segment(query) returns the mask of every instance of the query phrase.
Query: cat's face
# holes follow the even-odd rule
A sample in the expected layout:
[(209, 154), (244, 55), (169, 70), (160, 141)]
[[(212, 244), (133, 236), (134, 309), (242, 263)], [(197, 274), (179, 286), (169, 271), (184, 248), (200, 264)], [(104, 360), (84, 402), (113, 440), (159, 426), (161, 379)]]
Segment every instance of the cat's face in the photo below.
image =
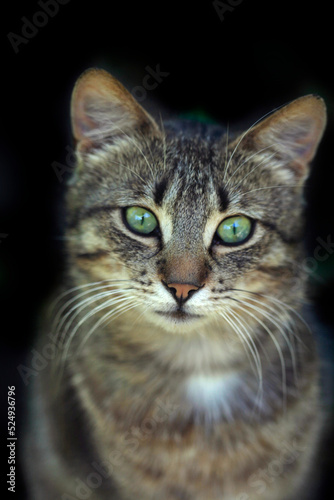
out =
[(74, 93), (72, 110), (74, 134), (78, 143), (78, 172), (68, 194), (69, 212), (69, 250), (77, 284), (110, 282), (110, 290), (114, 291), (114, 306), (120, 312), (133, 311), (140, 318), (171, 332), (185, 332), (207, 326), (223, 318), (229, 322), (233, 310), (251, 322), (257, 297), (271, 297), (268, 307), (276, 300), (292, 304), (297, 300), (301, 285), (300, 269), (296, 264), (302, 232), (302, 187), (308, 172), (307, 166), (314, 154), (322, 133), (325, 119), (322, 101), (312, 96), (299, 99), (232, 140), (221, 131), (208, 128), (200, 134), (195, 125), (192, 133), (173, 126), (159, 127), (118, 83), (105, 73), (94, 70), (85, 74), (79, 82)]

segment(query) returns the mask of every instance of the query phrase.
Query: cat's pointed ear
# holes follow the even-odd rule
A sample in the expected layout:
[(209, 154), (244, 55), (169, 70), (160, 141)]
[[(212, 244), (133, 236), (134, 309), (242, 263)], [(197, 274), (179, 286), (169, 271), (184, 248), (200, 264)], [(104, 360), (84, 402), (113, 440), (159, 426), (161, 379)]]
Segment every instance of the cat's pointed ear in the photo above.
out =
[(143, 133), (158, 132), (158, 127), (153, 119), (138, 103), (122, 84), (107, 72), (100, 69), (89, 69), (83, 73), (76, 83), (73, 91), (71, 105), (71, 112), (73, 136), (79, 149), (86, 151), (93, 147), (97, 147), (106, 140), (113, 142), (120, 138), (126, 138), (139, 131)]
[(274, 155), (274, 160), (277, 159), (286, 170), (293, 174), (298, 179), (303, 180), (307, 177), (309, 169), (308, 166), (314, 157), (318, 146), (323, 134), (326, 123), (326, 108), (324, 102), (320, 97), (312, 95), (308, 95), (293, 101), (289, 104), (281, 108), (262, 121), (249, 132), (246, 142), (251, 141), (251, 147)]

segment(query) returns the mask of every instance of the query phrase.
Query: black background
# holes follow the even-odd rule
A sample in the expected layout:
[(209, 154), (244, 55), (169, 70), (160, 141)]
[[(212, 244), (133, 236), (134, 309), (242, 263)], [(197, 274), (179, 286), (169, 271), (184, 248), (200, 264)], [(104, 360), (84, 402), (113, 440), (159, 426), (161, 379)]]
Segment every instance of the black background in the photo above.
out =
[[(312, 258), (319, 236), (326, 240), (331, 234), (334, 241), (332, 144), (334, 95), (332, 57), (333, 45), (330, 4), (317, 3), (243, 0), (221, 19), (211, 1), (183, 2), (113, 2), (69, 0), (54, 16), (42, 17), (35, 14), (43, 10), (37, 1), (6, 3), (1, 15), (0, 202), (1, 395), (2, 450), (6, 456), (6, 398), (8, 385), (17, 385), (18, 452), (20, 444), (20, 431), (24, 416), (23, 402), (27, 389), (17, 371), (18, 364), (23, 363), (32, 347), (36, 322), (41, 305), (56, 281), (61, 265), (59, 250), (59, 210), (57, 202), (66, 184), (60, 181), (51, 165), (56, 161), (66, 165), (67, 147), (72, 146), (69, 119), (69, 103), (73, 84), (82, 71), (91, 66), (103, 67), (118, 76), (131, 89), (142, 85), (148, 66), (169, 73), (154, 90), (148, 91), (143, 106), (151, 99), (160, 101), (163, 116), (166, 109), (176, 113), (204, 112), (216, 120), (232, 125), (244, 119), (247, 125), (275, 107), (307, 93), (319, 93), (328, 104), (329, 124), (316, 161), (307, 192), (309, 204), (307, 235), (307, 249)], [(334, 258), (331, 254), (324, 263), (316, 262), (316, 303), (322, 319), (333, 327)], [(27, 41), (18, 45), (16, 54), (7, 34), (23, 35), (24, 18), (42, 24)], [(25, 499), (24, 488), (18, 476), (16, 498)], [(326, 468), (325, 483), (329, 488), (332, 470), (329, 463)], [(1, 469), (3, 489), (8, 467), (6, 463)]]

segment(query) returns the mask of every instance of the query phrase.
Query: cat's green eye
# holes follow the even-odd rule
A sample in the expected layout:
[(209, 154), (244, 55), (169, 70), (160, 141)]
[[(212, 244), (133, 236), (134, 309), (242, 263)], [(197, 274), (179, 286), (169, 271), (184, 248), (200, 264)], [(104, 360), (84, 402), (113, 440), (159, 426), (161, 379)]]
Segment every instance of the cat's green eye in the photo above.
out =
[(229, 217), (222, 221), (217, 230), (217, 234), (221, 240), (225, 243), (230, 244), (238, 244), (244, 242), (248, 238), (251, 233), (252, 227), (252, 223), (250, 219), (245, 216), (239, 215), (237, 216)]
[(130, 229), (137, 233), (145, 235), (149, 235), (157, 228), (158, 224), (156, 217), (148, 210), (142, 207), (133, 206), (135, 207), (130, 207), (125, 210), (125, 218), (128, 225)]

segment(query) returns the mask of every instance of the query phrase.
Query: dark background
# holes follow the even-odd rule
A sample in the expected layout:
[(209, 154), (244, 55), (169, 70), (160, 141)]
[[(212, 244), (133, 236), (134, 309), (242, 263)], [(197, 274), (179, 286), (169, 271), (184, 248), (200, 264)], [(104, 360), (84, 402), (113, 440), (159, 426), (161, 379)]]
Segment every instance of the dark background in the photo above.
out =
[[(35, 16), (43, 10), (37, 1), (6, 3), (1, 15), (0, 200), (1, 398), (2, 451), (6, 457), (7, 385), (15, 385), (17, 394), (18, 453), (20, 445), (20, 431), (24, 417), (24, 400), (27, 390), (16, 368), (29, 355), (40, 308), (56, 280), (61, 268), (59, 208), (57, 202), (65, 186), (66, 174), (60, 182), (52, 165), (56, 161), (65, 165), (71, 138), (69, 122), (69, 103), (73, 84), (82, 71), (91, 66), (103, 67), (117, 76), (131, 89), (142, 85), (148, 67), (169, 73), (154, 90), (148, 91), (143, 106), (151, 99), (161, 101), (162, 116), (167, 110), (177, 113), (202, 113), (231, 126), (245, 119), (248, 126), (256, 119), (277, 106), (308, 93), (319, 93), (328, 104), (329, 124), (318, 154), (307, 192), (308, 204), (307, 251), (312, 258), (319, 236), (326, 240), (331, 234), (334, 241), (332, 144), (334, 95), (333, 78), (332, 8), (319, 3), (243, 0), (231, 11), (219, 15), (212, 1), (183, 2), (113, 2), (68, 0), (54, 16)], [(333, 328), (334, 257), (330, 253), (324, 262), (317, 262), (313, 278), (318, 312), (323, 321)], [(16, 53), (8, 37), (9, 32), (24, 37), (23, 27), (26, 22), (22, 17), (45, 26), (28, 29), (27, 43), (19, 43)], [(324, 452), (324, 488), (331, 486), (333, 439)], [(25, 499), (24, 488), (18, 475), (16, 499)], [(1, 467), (3, 491), (7, 491), (4, 480), (9, 465)]]

